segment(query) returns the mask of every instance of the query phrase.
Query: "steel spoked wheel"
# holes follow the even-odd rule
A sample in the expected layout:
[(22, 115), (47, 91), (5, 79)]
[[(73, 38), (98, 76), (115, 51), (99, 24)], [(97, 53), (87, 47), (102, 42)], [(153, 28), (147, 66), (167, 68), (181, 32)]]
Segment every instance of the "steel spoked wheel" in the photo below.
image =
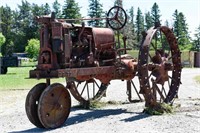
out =
[(27, 116), (31, 123), (40, 128), (44, 128), (44, 127), (41, 123), (39, 119), (38, 114), (37, 112), (38, 108), (39, 99), (42, 93), (46, 87), (47, 86), (46, 83), (40, 83), (36, 85), (29, 91), (29, 92), (26, 98), (25, 107), (26, 112)]
[(39, 100), (38, 113), (38, 114), (40, 121), (45, 128), (56, 128), (64, 124), (69, 115), (71, 106), (71, 100), (70, 95), (67, 89), (62, 85), (58, 83), (54, 83), (46, 88), (44, 92), (42, 94)]
[(124, 9), (123, 8), (118, 6), (115, 6), (113, 7), (108, 11), (107, 16), (107, 20), (108, 24), (111, 28), (115, 30), (119, 30), (123, 28), (125, 25), (127, 21), (127, 15)]
[(82, 105), (86, 108), (88, 108), (89, 105), (91, 100), (99, 100), (103, 97), (106, 92), (107, 86), (108, 88), (108, 84), (103, 84), (102, 82), (100, 86), (94, 79), (89, 79), (91, 80), (88, 80), (84, 82), (75, 82), (73, 81), (67, 82), (67, 87), (70, 91), (71, 93), (77, 101), (79, 101), (81, 104)]
[(151, 105), (156, 105), (157, 103), (161, 103), (163, 102), (168, 103), (172, 103), (174, 99), (177, 95), (180, 84), (181, 74), (181, 58), (180, 56), (181, 54), (178, 47), (176, 38), (175, 37), (172, 31), (167, 27), (163, 26), (159, 27), (153, 28), (147, 31), (147, 33), (143, 35), (143, 42), (140, 49), (138, 65), (138, 73), (140, 84), (140, 88), (141, 88), (140, 92), (144, 95), (146, 103), (146, 106)]
[[(128, 80), (126, 81), (127, 85), (127, 91), (128, 99), (130, 103), (141, 102), (143, 101), (141, 94), (139, 94), (139, 92), (137, 88), (136, 87), (135, 82), (132, 81), (134, 80)], [(135, 98), (137, 99), (132, 99)]]

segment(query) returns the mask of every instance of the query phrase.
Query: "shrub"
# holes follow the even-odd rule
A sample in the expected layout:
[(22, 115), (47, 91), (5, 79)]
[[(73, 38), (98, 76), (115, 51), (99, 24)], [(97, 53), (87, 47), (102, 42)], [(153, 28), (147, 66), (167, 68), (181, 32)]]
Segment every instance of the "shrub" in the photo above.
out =
[(28, 44), (25, 49), (25, 50), (27, 53), (29, 58), (33, 59), (37, 59), (39, 54), (39, 50), (40, 44), (39, 46), (40, 43), (38, 39), (30, 39), (28, 42)]

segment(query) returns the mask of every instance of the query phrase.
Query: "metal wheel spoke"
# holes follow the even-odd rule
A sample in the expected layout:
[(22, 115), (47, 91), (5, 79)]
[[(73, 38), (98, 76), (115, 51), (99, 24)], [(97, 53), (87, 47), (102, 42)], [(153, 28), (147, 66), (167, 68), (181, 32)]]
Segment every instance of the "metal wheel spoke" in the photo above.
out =
[(166, 98), (167, 94), (163, 85), (162, 86), (162, 94), (164, 92)]
[(156, 83), (153, 83), (156, 90), (160, 96), (160, 98), (164, 101), (165, 98), (164, 97), (162, 93)]
[(151, 41), (151, 46), (153, 47), (156, 52), (157, 48)]
[(82, 95), (84, 91), (87, 84), (87, 82), (86, 82), (81, 92), (81, 96)]
[(168, 79), (168, 85), (170, 89), (170, 81)]
[(97, 86), (99, 89), (100, 87), (96, 81), (94, 79), (94, 82)]
[(177, 54), (174, 55), (168, 58), (168, 60), (170, 60), (178, 56)]
[(139, 94), (139, 93), (133, 81), (131, 80), (130, 80), (132, 85), (134, 88), (136, 93), (140, 100), (141, 101), (143, 101), (140, 95)]
[(177, 80), (172, 77), (168, 75), (169, 78), (174, 81), (177, 82)]
[(89, 88), (87, 83), (87, 91), (88, 99), (90, 99), (89, 93), (90, 95), (89, 91)]
[[(163, 39), (161, 29), (160, 32), (160, 39), (162, 47), (163, 52), (165, 49), (163, 42)], [(164, 53), (165, 53), (165, 52), (164, 51)]]
[(147, 79), (149, 80), (152, 75), (152, 74), (155, 69), (152, 71), (151, 72)]
[(93, 81), (93, 98), (95, 95), (95, 83)]
[(152, 62), (152, 58), (150, 54), (148, 54), (150, 59), (151, 59)]
[(79, 81), (76, 87), (77, 89), (78, 87), (80, 84), (80, 83)]
[[(87, 108), (88, 107), (89, 107), (90, 100), (100, 100), (102, 98), (106, 91), (107, 87), (106, 85), (101, 85), (103, 84), (102, 82), (100, 87), (95, 79), (89, 79), (91, 80), (84, 81), (84, 83), (85, 84), (77, 86), (80, 88), (75, 88), (75, 86), (74, 85), (70, 85), (68, 86), (72, 88), (69, 88), (69, 89), (71, 93), (77, 101), (79, 101), (83, 107)], [(75, 84), (75, 82), (73, 81), (68, 83)], [(102, 89), (103, 87), (103, 91)]]

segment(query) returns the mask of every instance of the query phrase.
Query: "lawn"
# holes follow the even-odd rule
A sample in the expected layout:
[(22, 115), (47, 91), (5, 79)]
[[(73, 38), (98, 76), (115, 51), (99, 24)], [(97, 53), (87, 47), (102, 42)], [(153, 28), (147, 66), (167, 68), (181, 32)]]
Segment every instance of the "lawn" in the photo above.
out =
[(196, 76), (195, 78), (196, 82), (200, 84), (200, 76)]
[[(34, 79), (28, 79), (29, 75), (29, 70), (33, 70), (35, 68), (31, 67), (8, 67), (8, 73), (4, 75), (0, 75), (0, 90), (6, 90), (11, 89), (9, 90), (22, 89), (30, 89), (35, 85), (42, 82), (46, 82), (45, 81), (44, 79), (40, 80)], [(65, 79), (64, 78), (60, 78), (58, 79), (53, 79), (52, 82), (64, 83), (65, 81)]]

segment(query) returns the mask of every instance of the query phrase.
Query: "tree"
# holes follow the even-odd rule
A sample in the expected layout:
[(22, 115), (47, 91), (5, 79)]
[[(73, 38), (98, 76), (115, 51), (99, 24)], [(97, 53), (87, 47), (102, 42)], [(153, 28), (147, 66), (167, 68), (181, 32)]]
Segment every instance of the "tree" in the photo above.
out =
[(188, 32), (188, 25), (187, 25), (185, 17), (183, 13), (181, 11), (179, 14), (178, 10), (175, 10), (174, 15), (173, 13), (174, 21), (173, 25), (174, 27), (174, 32), (178, 40), (179, 46), (180, 44), (180, 49), (182, 50), (186, 49), (188, 50), (192, 49), (192, 45), (190, 41), (190, 38)]
[(44, 14), (47, 15), (51, 14), (51, 10), (49, 4), (47, 2), (44, 6)]
[(129, 9), (128, 14), (129, 12), (128, 16), (128, 20), (126, 25), (125, 26), (123, 30), (123, 34), (127, 37), (127, 47), (135, 49), (138, 49), (138, 45), (137, 44), (135, 31), (134, 16), (134, 10), (133, 6)]
[(154, 24), (152, 16), (151, 16), (150, 12), (146, 12), (148, 13), (145, 13), (145, 29), (147, 30), (153, 26), (154, 26)]
[(18, 37), (17, 38), (13, 38), (13, 43), (14, 41), (16, 51), (20, 52), (24, 52), (25, 51), (25, 47), (29, 39), (34, 38), (33, 34), (35, 30), (33, 27), (33, 16), (31, 10), (31, 4), (25, 0), (25, 1), (23, 0), (22, 1), (21, 5), (18, 5), (19, 10), (20, 11), (16, 12), (17, 16), (17, 23), (16, 21), (17, 26), (17, 30), (18, 32), (14, 34)]
[[(0, 48), (1, 50), (1, 46), (5, 43), (6, 39), (4, 35), (1, 33), (0, 34)], [(0, 50), (0, 52), (1, 52), (1, 51)]]
[(38, 39), (30, 39), (29, 41), (28, 39), (28, 44), (25, 49), (25, 50), (28, 54), (28, 57), (32, 59), (37, 59), (39, 54), (39, 51), (40, 43)]
[(13, 13), (11, 9), (6, 5), (5, 7), (1, 6), (0, 10), (1, 22), (1, 31), (3, 35), (6, 39), (4, 43), (1, 47), (1, 49), (2, 55), (6, 56), (8, 56), (6, 55), (11, 53), (8, 51), (13, 51), (8, 48), (10, 48), (9, 45), (12, 44), (13, 44), (12, 39), (12, 27), (13, 21), (12, 16), (13, 16), (12, 12)]
[(195, 38), (193, 44), (193, 50), (200, 52), (200, 24), (199, 26), (196, 30), (196, 32), (194, 36), (195, 36)]
[(118, 6), (123, 7), (123, 1), (121, 0), (115, 0), (114, 5), (114, 6)]
[[(66, 0), (64, 5), (63, 8), (63, 13), (62, 14), (65, 19), (74, 19), (81, 18), (80, 9), (81, 8), (77, 5), (79, 4), (74, 1), (76, 0)], [(75, 21), (77, 23), (80, 21)], [(72, 22), (70, 21), (69, 21), (67, 22)]]
[(166, 20), (164, 25), (168, 27), (170, 26), (168, 20)]
[[(89, 5), (88, 16), (90, 16), (90, 18), (102, 18), (104, 13), (102, 8), (102, 4), (100, 4), (99, 0), (89, 0)], [(89, 20), (88, 23), (88, 25), (92, 26), (99, 27), (103, 26), (103, 20)]]
[(141, 11), (139, 7), (138, 8), (136, 18), (136, 32), (137, 36), (136, 39), (137, 37), (137, 42), (140, 42), (142, 38), (142, 35), (141, 34), (144, 30), (144, 18)]
[(160, 17), (161, 17), (159, 8), (157, 4), (158, 3), (154, 3), (153, 7), (151, 9), (151, 13), (153, 24), (158, 23), (160, 23)]
[(173, 21), (174, 19), (174, 24), (173, 25), (174, 29), (173, 30), (175, 34), (177, 37), (180, 36), (180, 31), (181, 33), (180, 29), (181, 25), (180, 24), (180, 20), (178, 14), (179, 14), (177, 8), (172, 16), (174, 17)]
[(132, 6), (129, 11), (129, 18), (130, 22), (134, 25), (134, 7)]
[(61, 13), (60, 6), (61, 8), (60, 2), (59, 4), (57, 0), (55, 0), (55, 2), (53, 4), (53, 11), (55, 12), (56, 18), (57, 18), (61, 17)]

